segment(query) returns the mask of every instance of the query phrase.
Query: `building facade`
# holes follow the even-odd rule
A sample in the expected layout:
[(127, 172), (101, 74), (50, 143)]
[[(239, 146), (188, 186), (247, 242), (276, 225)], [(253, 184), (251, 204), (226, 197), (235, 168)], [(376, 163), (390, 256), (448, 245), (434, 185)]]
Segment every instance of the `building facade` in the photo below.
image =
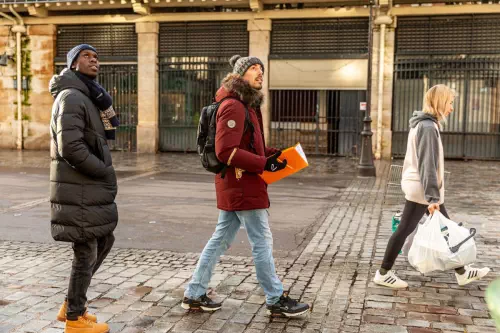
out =
[[(402, 157), (405, 152), (409, 118), (413, 111), (421, 108), (424, 91), (436, 83), (447, 84), (456, 90), (455, 111), (444, 127), (443, 137), (447, 157), (469, 159), (500, 159), (500, 40), (500, 4), (491, 4), (398, 0), (388, 3), (381, 0), (376, 4), (372, 22), (373, 28), (371, 100), (367, 102), (369, 12), (368, 1), (339, 1), (317, 0), (288, 1), (274, 0), (117, 0), (63, 1), (0, 0), (0, 56), (0, 104), (0, 148), (16, 148), (21, 132), (23, 149), (49, 149), (49, 128), (52, 100), (47, 88), (51, 76), (64, 68), (66, 52), (79, 43), (89, 43), (98, 49), (101, 63), (100, 83), (110, 92), (121, 121), (113, 149), (146, 153), (195, 150), (198, 119), (201, 108), (211, 102), (222, 79), (230, 70), (228, 59), (234, 54), (258, 56), (266, 66), (264, 92), (267, 98), (262, 108), (266, 139), (271, 146), (287, 147), (300, 141), (307, 153), (337, 156), (357, 156), (359, 152), (365, 105), (370, 102), (374, 153), (377, 158)], [(21, 55), (21, 110), (18, 109), (17, 78), (16, 27), (22, 24), (27, 29), (20, 39)]]

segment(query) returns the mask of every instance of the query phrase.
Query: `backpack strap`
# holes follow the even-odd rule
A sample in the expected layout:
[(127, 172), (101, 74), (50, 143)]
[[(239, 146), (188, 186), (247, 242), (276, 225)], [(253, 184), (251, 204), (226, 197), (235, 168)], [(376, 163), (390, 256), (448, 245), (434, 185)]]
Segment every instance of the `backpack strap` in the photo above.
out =
[(250, 145), (251, 150), (255, 152), (254, 143), (254, 135), (253, 135), (255, 130), (254, 128), (254, 124), (251, 122), (250, 117), (249, 111), (247, 105), (244, 103), (239, 99), (231, 96), (226, 96), (228, 97), (224, 97), (221, 101), (217, 103), (218, 105), (217, 110), (221, 104), (226, 100), (231, 99), (235, 100), (239, 102), (244, 105), (245, 111), (245, 119), (244, 134), (249, 128), (251, 131), (250, 142), (249, 147)]

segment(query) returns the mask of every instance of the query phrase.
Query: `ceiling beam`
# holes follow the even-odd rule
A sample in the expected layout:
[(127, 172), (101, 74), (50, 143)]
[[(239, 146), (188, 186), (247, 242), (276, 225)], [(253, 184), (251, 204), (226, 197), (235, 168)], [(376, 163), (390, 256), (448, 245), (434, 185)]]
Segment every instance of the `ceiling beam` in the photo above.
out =
[[(83, 11), (78, 15), (64, 15), (50, 16), (46, 18), (29, 17), (25, 19), (25, 24), (88, 24), (111, 23), (161, 22), (206, 21), (219, 21), (238, 20), (261, 19), (290, 19), (313, 18), (330, 18), (353, 17), (369, 17), (369, 12), (367, 8), (352, 7), (352, 8), (309, 9), (293, 10), (266, 10), (259, 12), (222, 12), (218, 13), (210, 12), (188, 13), (155, 13), (148, 15), (123, 15), (119, 14), (103, 15), (84, 15)], [(0, 25), (11, 25), (6, 21), (0, 21)]]
[(413, 6), (407, 6), (391, 7), (391, 16), (422, 16), (445, 15), (472, 14), (489, 14), (500, 13), (500, 4), (465, 4), (463, 5), (449, 5), (445, 6), (439, 5)]

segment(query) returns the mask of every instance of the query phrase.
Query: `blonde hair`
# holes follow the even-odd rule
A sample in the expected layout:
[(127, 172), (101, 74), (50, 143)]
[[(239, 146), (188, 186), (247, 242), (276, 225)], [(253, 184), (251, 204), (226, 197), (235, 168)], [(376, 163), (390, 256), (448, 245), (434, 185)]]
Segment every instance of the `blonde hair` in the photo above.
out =
[(439, 121), (445, 120), (445, 110), (446, 106), (449, 101), (453, 100), (456, 94), (454, 90), (443, 84), (439, 84), (430, 88), (426, 93), (424, 97), (423, 105), (423, 109), (422, 111), (435, 117)]

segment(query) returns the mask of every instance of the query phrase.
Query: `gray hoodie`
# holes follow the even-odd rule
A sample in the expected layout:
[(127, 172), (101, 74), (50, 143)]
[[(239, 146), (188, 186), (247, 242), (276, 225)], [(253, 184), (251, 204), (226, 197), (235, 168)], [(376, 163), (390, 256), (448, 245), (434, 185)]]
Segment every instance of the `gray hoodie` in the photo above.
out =
[(444, 203), (444, 154), (439, 129), (439, 124), (436, 118), (429, 114), (419, 111), (415, 111), (410, 121), (410, 131), (408, 139), (408, 143), (403, 170), (402, 183), (402, 188), (405, 194), (407, 200), (423, 204), (440, 203)]

